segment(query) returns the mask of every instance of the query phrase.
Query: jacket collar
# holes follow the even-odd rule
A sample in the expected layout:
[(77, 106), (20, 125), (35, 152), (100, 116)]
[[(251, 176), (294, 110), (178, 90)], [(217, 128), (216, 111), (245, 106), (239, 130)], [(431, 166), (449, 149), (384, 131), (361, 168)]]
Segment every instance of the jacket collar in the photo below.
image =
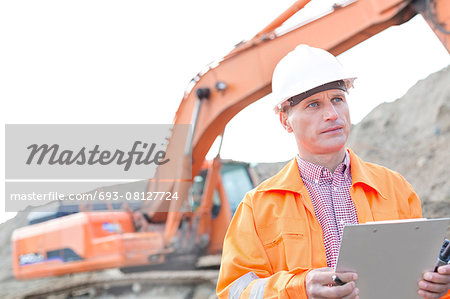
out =
[(350, 155), (350, 160), (352, 180), (352, 187), (358, 184), (363, 184), (375, 190), (382, 198), (387, 199), (387, 197), (382, 193), (383, 187), (383, 180), (380, 180), (379, 175), (379, 171), (375, 173), (374, 170), (373, 164), (366, 162), (362, 161), (351, 149), (347, 149)]
[[(301, 179), (296, 159), (294, 158), (278, 173), (276, 175), (262, 183), (257, 189), (258, 191), (280, 190), (303, 194), (307, 191)], [(380, 194), (382, 198), (386, 198), (381, 191), (382, 187), (376, 175), (372, 170), (371, 164), (363, 161), (351, 150), (347, 149), (350, 156), (350, 160), (352, 180), (352, 187), (358, 184), (363, 184), (373, 189)]]
[(303, 183), (301, 179), (300, 174), (297, 163), (295, 158), (294, 158), (286, 165), (275, 175), (262, 183), (257, 188), (257, 190), (262, 191), (282, 190), (286, 191), (290, 191), (296, 193), (302, 193), (303, 189), (306, 190), (306, 188)]

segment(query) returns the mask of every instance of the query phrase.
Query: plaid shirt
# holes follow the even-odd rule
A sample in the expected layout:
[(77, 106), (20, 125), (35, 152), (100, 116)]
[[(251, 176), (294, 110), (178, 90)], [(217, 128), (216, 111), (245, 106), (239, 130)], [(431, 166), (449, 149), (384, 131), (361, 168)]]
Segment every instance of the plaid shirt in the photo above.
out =
[(355, 206), (350, 196), (350, 189), (352, 182), (350, 167), (350, 159), (347, 151), (344, 160), (341, 164), (339, 164), (333, 174), (327, 168), (309, 162), (302, 159), (297, 155), (297, 162), (302, 180), (307, 189), (312, 201), (316, 216), (323, 230), (323, 237), (328, 266), (333, 267), (336, 265), (343, 229), (346, 224), (357, 224), (358, 222)]

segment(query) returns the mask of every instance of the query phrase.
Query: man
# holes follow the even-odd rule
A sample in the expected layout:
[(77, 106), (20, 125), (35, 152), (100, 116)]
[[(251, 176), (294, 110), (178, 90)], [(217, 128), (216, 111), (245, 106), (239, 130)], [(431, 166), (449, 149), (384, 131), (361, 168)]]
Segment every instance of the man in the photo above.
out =
[[(344, 225), (383, 220), (418, 218), (422, 217), (420, 202), (415, 192), (406, 180), (397, 173), (380, 166), (364, 162), (345, 146), (351, 126), (348, 107), (345, 94), (352, 86), (355, 78), (346, 75), (342, 67), (335, 57), (326, 51), (301, 44), (280, 61), (273, 74), (272, 88), (276, 103), (275, 107), (283, 127), (294, 135), (298, 149), (298, 155), (276, 175), (264, 182), (246, 195), (235, 214), (224, 241), (222, 262), (217, 289), (219, 298), (359, 298), (359, 291), (355, 284), (357, 273), (339, 273), (338, 278), (346, 283), (341, 286), (336, 284), (337, 279), (333, 270), (335, 265)], [(450, 283), (450, 266), (442, 266), (437, 273), (426, 272), (418, 285), (418, 295), (428, 298), (440, 298), (448, 291)]]

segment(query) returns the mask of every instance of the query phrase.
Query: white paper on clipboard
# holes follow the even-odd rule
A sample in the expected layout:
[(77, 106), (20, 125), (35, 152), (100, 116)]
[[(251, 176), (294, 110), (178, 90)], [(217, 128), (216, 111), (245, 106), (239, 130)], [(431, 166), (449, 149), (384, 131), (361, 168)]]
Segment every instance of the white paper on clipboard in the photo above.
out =
[(422, 272), (426, 270), (433, 270), (437, 258), (443, 242), (446, 230), (450, 222), (450, 218), (443, 218), (439, 219), (416, 219), (386, 222), (375, 222), (363, 224), (345, 226), (336, 268), (336, 273), (351, 271), (358, 273), (357, 287), (360, 291), (360, 297), (366, 299), (375, 299), (386, 298), (405, 299), (422, 298), (416, 294), (418, 289), (417, 282), (422, 278)]

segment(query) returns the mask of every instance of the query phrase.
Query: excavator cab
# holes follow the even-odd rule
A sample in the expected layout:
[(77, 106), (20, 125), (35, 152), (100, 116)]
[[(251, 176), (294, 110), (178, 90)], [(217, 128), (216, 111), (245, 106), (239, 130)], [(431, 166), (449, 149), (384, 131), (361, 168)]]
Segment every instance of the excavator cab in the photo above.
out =
[[(238, 206), (246, 193), (255, 186), (248, 164), (246, 163), (230, 161), (223, 161), (222, 159), (220, 172), (222, 184), (225, 190), (232, 214), (234, 214)], [(202, 195), (204, 190), (208, 171), (204, 168), (193, 180), (193, 186), (191, 190), (191, 197), (192, 195), (191, 207), (194, 212), (200, 205), (202, 199)], [(213, 204), (211, 212), (213, 219), (217, 217), (220, 212), (221, 206), (220, 197), (216, 189), (212, 200)]]

